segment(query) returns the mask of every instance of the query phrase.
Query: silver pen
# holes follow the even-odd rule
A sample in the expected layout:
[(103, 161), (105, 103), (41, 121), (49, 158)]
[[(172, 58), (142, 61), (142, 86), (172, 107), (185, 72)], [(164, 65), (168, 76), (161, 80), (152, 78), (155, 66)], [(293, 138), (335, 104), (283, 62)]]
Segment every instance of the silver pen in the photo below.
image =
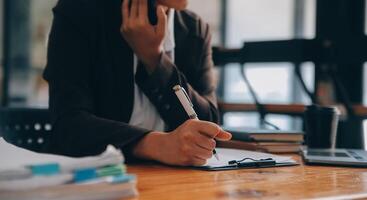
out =
[[(177, 85), (173, 87), (173, 89), (180, 102), (190, 119), (195, 119), (199, 120), (197, 115), (193, 107), (193, 105), (185, 89), (179, 85)], [(219, 159), (219, 157), (215, 149), (213, 150), (213, 154), (218, 161)]]

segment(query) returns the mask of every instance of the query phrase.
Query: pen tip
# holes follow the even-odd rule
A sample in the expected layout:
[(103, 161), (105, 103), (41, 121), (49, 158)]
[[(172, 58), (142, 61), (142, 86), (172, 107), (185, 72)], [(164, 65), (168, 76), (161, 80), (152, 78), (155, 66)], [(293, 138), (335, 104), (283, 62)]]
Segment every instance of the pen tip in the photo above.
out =
[(217, 153), (214, 154), (214, 155), (217, 160), (219, 161), (219, 157)]

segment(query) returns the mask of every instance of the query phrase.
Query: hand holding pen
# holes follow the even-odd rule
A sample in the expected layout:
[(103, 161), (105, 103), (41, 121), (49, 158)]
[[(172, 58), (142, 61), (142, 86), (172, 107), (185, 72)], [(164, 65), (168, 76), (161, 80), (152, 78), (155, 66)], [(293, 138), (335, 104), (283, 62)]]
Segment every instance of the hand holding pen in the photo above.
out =
[[(192, 103), (187, 93), (184, 88), (179, 85), (177, 85), (172, 89), (174, 90), (176, 95), (184, 109), (190, 119), (199, 120), (197, 115), (195, 111)], [(225, 132), (218, 126), (216, 127), (218, 128), (217, 135), (212, 135), (208, 136), (213, 138), (210, 139), (215, 139), (221, 132)], [(215, 149), (213, 149), (213, 155), (217, 158), (215, 159), (219, 160), (219, 157)], [(231, 134), (227, 133), (225, 134), (229, 134), (229, 135)], [(226, 139), (228, 139), (227, 137)]]
[(231, 139), (231, 134), (221, 129), (217, 124), (210, 122), (197, 120), (197, 115), (192, 112), (191, 118), (193, 119), (188, 120), (174, 130), (168, 133), (157, 131), (153, 131), (146, 135), (135, 147), (133, 151), (133, 154), (138, 157), (151, 160), (155, 160), (169, 165), (188, 166), (201, 166), (206, 164), (207, 160), (213, 156), (213, 151), (216, 146), (216, 140), (226, 141)]

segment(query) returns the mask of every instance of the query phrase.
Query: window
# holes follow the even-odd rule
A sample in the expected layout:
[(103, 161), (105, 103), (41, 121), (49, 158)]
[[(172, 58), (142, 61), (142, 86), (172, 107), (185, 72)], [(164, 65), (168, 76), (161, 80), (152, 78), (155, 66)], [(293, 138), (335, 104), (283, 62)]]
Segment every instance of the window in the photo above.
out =
[[(307, 88), (310, 92), (314, 92), (315, 69), (315, 64), (311, 62), (305, 62), (307, 63), (302, 63), (301, 66), (302, 77), (305, 82)], [(297, 103), (311, 104), (312, 102), (311, 98), (301, 89), (300, 90), (301, 86), (299, 81), (298, 79), (295, 83), (295, 90), (293, 94), (294, 102)]]
[(209, 24), (212, 32), (212, 45), (216, 45), (220, 44), (221, 32), (220, 33), (221, 27), (221, 0), (189, 0), (188, 9), (193, 11), (198, 14), (202, 18)]
[(303, 19), (304, 20), (303, 31), (301, 31), (301, 36), (302, 34), (304, 38), (311, 39), (315, 37), (316, 31), (316, 0), (302, 0), (304, 8), (304, 12)]
[[(223, 119), (226, 123), (225, 124), (226, 127), (239, 127), (254, 128), (258, 127), (258, 122), (259, 114), (257, 113), (228, 113), (224, 114)], [(274, 124), (281, 129), (289, 129), (291, 128), (296, 129), (298, 124), (302, 123), (301, 119), (296, 119), (296, 120), (289, 116), (283, 115), (273, 115), (269, 114), (267, 117), (267, 121)], [(293, 121), (296, 122), (290, 125), (288, 121)]]
[(228, 0), (227, 19), (227, 47), (242, 47), (244, 41), (262, 41), (267, 40), (290, 39), (293, 37), (293, 28), (292, 24), (293, 20), (293, 4), (294, 0), (279, 0), (275, 1), (263, 0)]
[[(244, 43), (251, 41), (281, 40), (292, 39), (296, 37), (307, 38), (313, 38), (315, 34), (315, 1), (296, 1), (303, 5), (296, 5), (294, 0), (280, 0), (276, 1), (260, 0), (229, 0), (227, 14), (227, 47), (232, 48), (242, 47)], [(302, 91), (298, 81), (294, 75), (294, 65), (291, 63), (261, 63), (257, 64), (249, 63), (244, 66), (246, 75), (256, 91), (262, 103), (275, 103), (286, 104), (295, 102), (300, 103), (310, 103), (309, 99)], [(229, 65), (225, 67), (224, 96), (224, 101), (240, 103), (238, 102), (252, 103), (253, 101), (240, 73), (242, 73), (241, 66), (235, 65)], [(229, 126), (233, 125), (237, 121), (247, 122), (248, 126), (256, 126), (258, 122), (258, 114), (249, 114), (227, 113), (224, 118), (224, 125)], [(282, 128), (294, 128), (294, 120), (290, 117), (275, 115), (268, 115), (267, 119), (273, 122)], [(314, 78), (313, 63), (306, 63), (301, 66), (304, 78), (309, 88), (312, 90)], [(303, 9), (301, 13), (296, 12), (296, 6), (299, 6)], [(299, 19), (302, 21), (295, 21)]]
[(292, 79), (291, 75), (293, 70), (292, 64), (288, 63), (275, 63), (273, 64), (245, 64), (244, 68), (245, 70), (244, 72), (241, 66), (235, 65), (228, 66), (228, 73), (226, 73), (226, 78), (227, 80), (225, 90), (225, 100), (229, 102), (254, 102), (250, 94), (247, 86), (246, 86), (240, 73), (245, 73), (254, 89), (259, 97), (259, 100), (263, 103), (291, 103), (291, 85)]
[(15, 0), (9, 2), (13, 8), (10, 19), (8, 19), (11, 26), (11, 35), (10, 44), (12, 49), (10, 59), (11, 65), (9, 66), (11, 69), (9, 88), (10, 104), (12, 106), (28, 106), (47, 107), (48, 95), (47, 85), (42, 78), (42, 73), (46, 63), (46, 45), (52, 19), (52, 9), (58, 0), (50, 0), (46, 1), (42, 0), (33, 0), (29, 1)]
[(51, 27), (53, 17), (52, 12), (52, 8), (56, 5), (57, 0), (50, 0), (46, 1), (42, 0), (32, 0), (31, 13), (31, 32), (32, 36), (31, 45), (32, 52), (31, 57), (31, 61), (32, 67), (35, 71), (34, 84), (34, 93), (31, 97), (31, 104), (37, 106), (48, 107), (48, 87), (47, 83), (43, 80), (41, 75), (46, 64), (47, 50), (47, 41), (48, 37)]

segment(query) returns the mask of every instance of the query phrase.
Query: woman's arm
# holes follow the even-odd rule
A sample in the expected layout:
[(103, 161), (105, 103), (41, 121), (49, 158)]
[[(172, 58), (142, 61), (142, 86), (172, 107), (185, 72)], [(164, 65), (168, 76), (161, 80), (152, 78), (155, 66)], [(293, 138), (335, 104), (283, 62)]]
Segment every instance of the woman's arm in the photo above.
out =
[(130, 126), (125, 123), (104, 119), (94, 115), (95, 109), (91, 84), (91, 78), (90, 74), (93, 63), (92, 58), (91, 45), (89, 41), (89, 34), (75, 22), (76, 19), (72, 19), (60, 11), (65, 6), (69, 6), (68, 3), (73, 3), (73, 1), (60, 1), (58, 5), (54, 10), (54, 19), (52, 28), (49, 39), (48, 52), (48, 61), (46, 69), (44, 73), (44, 78), (49, 82), (49, 108), (53, 117), (54, 129), (52, 143), (52, 152), (72, 156), (82, 156), (100, 153), (104, 150), (108, 144), (112, 144), (122, 149), (127, 156), (129, 156), (130, 145), (138, 141), (150, 131)]
[[(214, 80), (212, 55), (211, 48), (211, 37), (208, 25), (197, 19), (190, 19), (191, 23), (196, 23), (193, 29), (199, 29), (192, 31), (198, 33), (196, 42), (202, 44), (191, 44), (197, 47), (199, 52), (198, 61), (196, 66), (181, 66), (179, 67), (194, 68), (193, 73), (189, 75), (191, 79), (191, 83), (188, 82), (185, 76), (165, 53), (162, 46), (163, 40), (167, 25), (167, 18), (161, 6), (157, 7), (158, 24), (154, 28), (149, 22), (147, 15), (147, 0), (132, 0), (130, 10), (128, 1), (124, 0), (122, 7), (122, 19), (121, 32), (123, 36), (140, 60), (136, 77), (136, 82), (149, 99), (155, 106), (163, 119), (169, 125), (169, 129), (173, 130), (186, 121), (188, 117), (174, 93), (173, 88), (175, 85), (179, 84), (187, 90), (191, 100), (198, 115), (199, 119), (214, 122), (218, 122), (218, 115), (216, 97), (215, 93), (216, 85)], [(196, 56), (189, 52), (185, 52), (188, 60)], [(192, 37), (190, 34), (185, 37)]]
[[(120, 122), (105, 119), (95, 115), (94, 95), (90, 73), (93, 65), (93, 53), (87, 28), (80, 28), (81, 24), (77, 24), (72, 20), (79, 20), (69, 18), (57, 9), (55, 9), (55, 16), (49, 40), (48, 61), (44, 76), (50, 86), (50, 97), (49, 104), (54, 123), (54, 129), (52, 141), (53, 153), (74, 156), (83, 156), (101, 153), (109, 143), (122, 149), (128, 159), (134, 156), (145, 159), (153, 159), (164, 163), (176, 165), (201, 165), (211, 156), (215, 145), (214, 138), (226, 140), (230, 139), (231, 135), (223, 130), (217, 125), (213, 123), (195, 120), (190, 120), (180, 126), (169, 134), (142, 129)], [(58, 6), (65, 4), (71, 6), (82, 1), (72, 0), (60, 0)], [(180, 116), (183, 120), (185, 115), (183, 112)], [(173, 91), (167, 89), (170, 93), (174, 95)], [(78, 13), (78, 9), (72, 12)], [(174, 116), (176, 112), (170, 112)]]
[[(179, 67), (195, 68), (192, 72), (186, 76), (171, 60), (165, 53), (162, 53), (159, 63), (152, 74), (149, 74), (143, 64), (140, 64), (136, 77), (136, 81), (139, 86), (144, 92), (150, 100), (156, 107), (164, 120), (168, 123), (170, 129), (175, 129), (189, 118), (174, 93), (173, 87), (178, 84), (185, 88), (192, 102), (200, 120), (203, 120), (218, 123), (219, 119), (216, 96), (215, 92), (216, 88), (216, 84), (213, 69), (214, 71), (214, 65), (212, 60), (211, 37), (208, 25), (200, 21), (200, 24), (203, 28), (200, 38), (196, 39), (203, 45), (198, 45), (202, 48), (197, 52), (200, 52), (198, 64), (195, 66), (181, 66)], [(187, 52), (188, 56), (194, 56)]]

